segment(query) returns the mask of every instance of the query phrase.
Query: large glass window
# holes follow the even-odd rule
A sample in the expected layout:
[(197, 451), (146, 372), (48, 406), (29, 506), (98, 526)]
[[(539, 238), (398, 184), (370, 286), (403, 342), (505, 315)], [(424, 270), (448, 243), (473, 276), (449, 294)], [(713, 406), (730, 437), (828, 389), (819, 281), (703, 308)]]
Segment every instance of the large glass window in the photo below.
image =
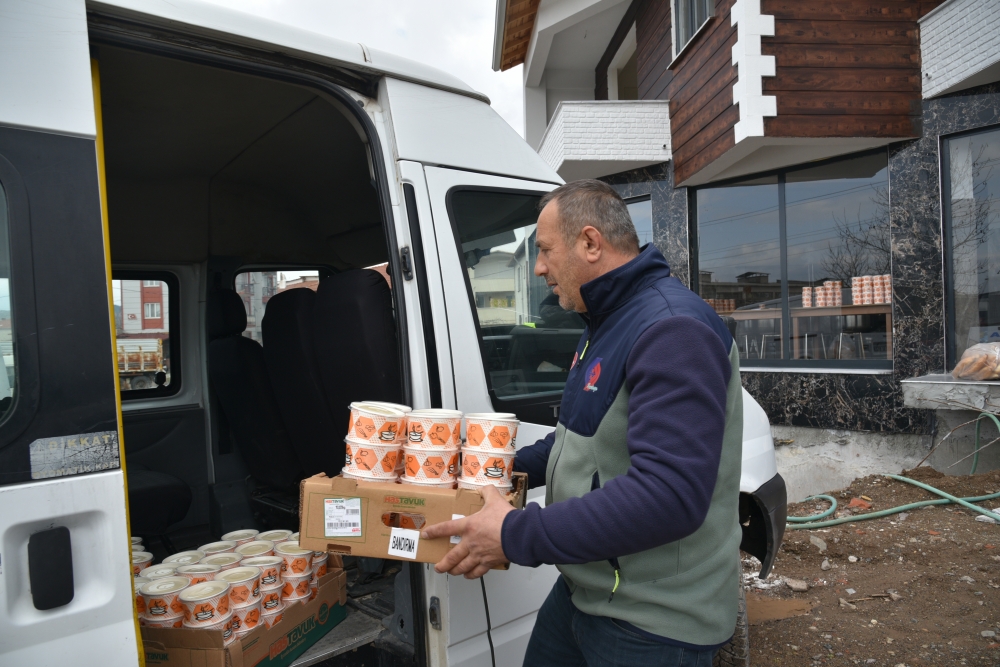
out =
[(171, 328), (176, 326), (176, 311), (171, 309), (176, 296), (176, 278), (145, 279), (142, 271), (116, 272), (112, 284), (112, 291), (115, 315), (117, 355), (120, 389), (125, 398), (150, 397), (175, 393), (179, 389), (177, 368), (178, 354), (178, 341), (171, 337)]
[(952, 368), (967, 348), (976, 343), (1000, 341), (1000, 128), (995, 127), (984, 131), (947, 138), (943, 144), (943, 168), (946, 274), (949, 291), (946, 300), (948, 320), (948, 369)]
[(626, 200), (626, 204), (631, 218), (637, 232), (640, 247), (653, 241), (652, 220), (652, 205), (650, 196)]
[(0, 375), (0, 418), (7, 413), (13, 401), (16, 384), (16, 371), (14, 349), (12, 306), (10, 288), (10, 254), (7, 203), (4, 189), (0, 184), (0, 355), (2, 355), (3, 366)]
[(696, 193), (697, 290), (716, 311), (737, 320), (737, 344), (744, 367), (771, 366), (891, 368), (891, 300), (889, 212), (886, 152), (829, 161), (766, 176), (700, 189)]

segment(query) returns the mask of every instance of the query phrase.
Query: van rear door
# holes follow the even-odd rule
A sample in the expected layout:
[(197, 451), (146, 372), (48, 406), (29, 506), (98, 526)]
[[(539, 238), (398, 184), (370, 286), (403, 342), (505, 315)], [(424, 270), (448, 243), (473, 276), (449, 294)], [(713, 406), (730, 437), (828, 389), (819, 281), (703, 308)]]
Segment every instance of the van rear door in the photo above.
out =
[(102, 224), (98, 140), (85, 8), (83, 0), (54, 0), (46, 3), (2, 2), (0, 10), (0, 202), (0, 421), (0, 665), (141, 665), (134, 617), (125, 487), (111, 321), (106, 225)]

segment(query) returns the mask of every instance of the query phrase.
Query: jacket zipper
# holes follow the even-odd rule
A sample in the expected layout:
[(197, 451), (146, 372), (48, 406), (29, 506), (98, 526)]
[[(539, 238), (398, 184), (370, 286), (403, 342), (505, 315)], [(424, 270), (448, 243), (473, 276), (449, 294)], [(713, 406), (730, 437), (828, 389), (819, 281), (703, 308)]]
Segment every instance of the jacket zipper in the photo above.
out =
[[(616, 591), (620, 584), (620, 565), (617, 557), (608, 559), (608, 561), (614, 570), (615, 578), (615, 582), (608, 599), (608, 604), (612, 601)], [(595, 471), (592, 478), (591, 492), (599, 488), (600, 488), (600, 482), (599, 471)]]

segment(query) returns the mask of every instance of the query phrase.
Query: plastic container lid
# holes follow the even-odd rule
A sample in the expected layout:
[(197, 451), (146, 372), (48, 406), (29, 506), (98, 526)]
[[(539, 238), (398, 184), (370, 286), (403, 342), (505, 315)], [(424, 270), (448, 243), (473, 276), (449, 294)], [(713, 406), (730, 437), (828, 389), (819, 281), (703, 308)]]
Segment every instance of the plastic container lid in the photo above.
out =
[(160, 579), (166, 577), (173, 576), (178, 566), (175, 564), (161, 564), (152, 566), (140, 571), (139, 576), (149, 580)]
[(186, 565), (196, 563), (206, 556), (205, 552), (197, 550), (193, 550), (176, 553), (164, 559), (162, 563), (175, 563), (179, 565)]
[(237, 546), (236, 542), (227, 540), (215, 542), (206, 544), (199, 547), (198, 550), (203, 552), (207, 555), (211, 555), (217, 553), (232, 552)]
[(256, 577), (260, 576), (261, 572), (260, 568), (251, 566), (241, 566), (223, 572), (215, 577), (215, 581), (226, 581), (230, 583), (239, 583), (250, 580)]
[(185, 590), (190, 586), (189, 580), (183, 577), (172, 576), (151, 581), (141, 586), (139, 592), (145, 595), (159, 595), (172, 593)]
[(235, 553), (240, 554), (246, 557), (253, 557), (266, 552), (274, 550), (274, 542), (266, 540), (255, 540), (236, 547)]
[(225, 567), (242, 561), (243, 556), (238, 553), (219, 553), (207, 556), (200, 561), (201, 564)]
[(304, 555), (313, 553), (312, 550), (305, 549), (299, 546), (298, 541), (288, 541), (276, 545), (275, 550), (276, 552), (292, 556), (299, 555)]
[(230, 587), (229, 582), (218, 580), (213, 580), (191, 586), (182, 591), (180, 595), (181, 600), (187, 602), (195, 602), (215, 597), (220, 595), (228, 591)]
[(273, 542), (284, 541), (288, 539), (292, 533), (290, 530), (278, 529), (258, 534), (257, 539), (260, 541), (269, 541)]
[(258, 537), (259, 531), (252, 529), (243, 529), (241, 530), (233, 531), (223, 535), (221, 539), (224, 541), (240, 541)]
[(137, 564), (151, 562), (153, 558), (153, 554), (143, 551), (133, 551), (132, 554), (132, 563)]

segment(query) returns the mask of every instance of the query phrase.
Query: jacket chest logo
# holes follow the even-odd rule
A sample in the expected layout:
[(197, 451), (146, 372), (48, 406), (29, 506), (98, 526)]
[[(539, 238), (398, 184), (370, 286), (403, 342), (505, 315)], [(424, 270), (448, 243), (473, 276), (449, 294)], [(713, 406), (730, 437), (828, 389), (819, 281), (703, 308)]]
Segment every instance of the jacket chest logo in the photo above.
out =
[(601, 373), (601, 364), (602, 358), (598, 357), (591, 362), (586, 371), (586, 381), (583, 390), (586, 391), (595, 392), (598, 390), (597, 383)]

